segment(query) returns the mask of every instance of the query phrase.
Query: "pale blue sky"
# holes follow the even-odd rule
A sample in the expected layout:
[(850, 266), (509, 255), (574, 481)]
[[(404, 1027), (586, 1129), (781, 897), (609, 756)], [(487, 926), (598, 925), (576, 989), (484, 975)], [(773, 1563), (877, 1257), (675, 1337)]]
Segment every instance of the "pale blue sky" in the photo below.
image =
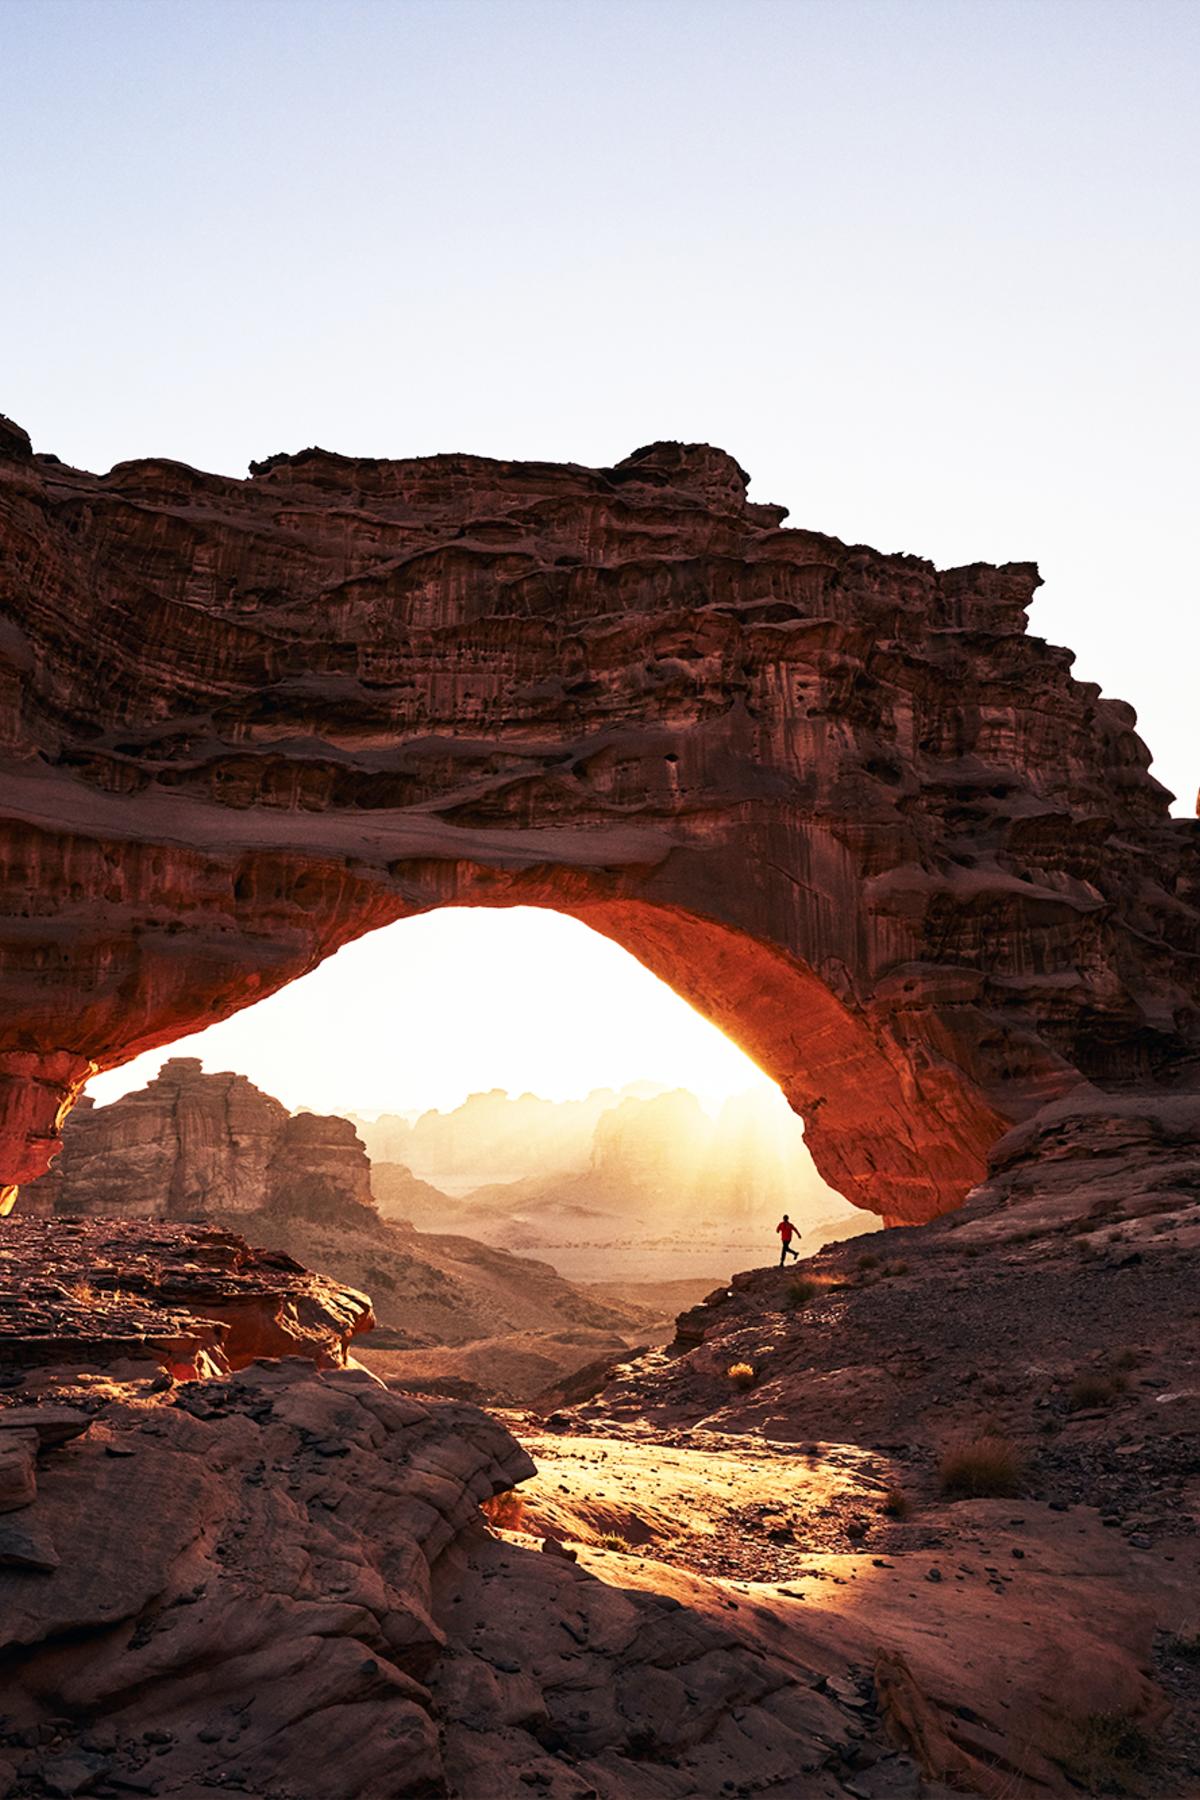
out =
[(659, 435), (722, 443), (753, 472), (755, 496), (788, 503), (797, 522), (939, 561), (1036, 557), (1046, 578), (1034, 628), (1078, 650), (1080, 672), (1137, 705), (1161, 775), (1190, 811), (1200, 773), (1191, 688), (1200, 632), (1189, 527), (1196, 500), (1200, 5), (1164, 0), (551, 0), (4, 0), (0, 7), (0, 155), (3, 161), (0, 407), (28, 426), (39, 446), (91, 467), (153, 452), (240, 474), (250, 458), (316, 441), (347, 452), (400, 455), (453, 449), (606, 462)]
[(1136, 705), (1160, 775), (1190, 813), (1200, 775), (1195, 693), (1200, 631), (1193, 525), (1196, 503), (1200, 5), (1169, 0), (441, 0), (0, 0), (0, 407), (29, 428), (38, 446), (93, 468), (155, 452), (238, 475), (251, 458), (316, 442), (347, 452), (400, 455), (455, 450), (607, 463), (657, 436), (709, 440), (730, 449), (754, 475), (753, 495), (790, 505), (794, 522), (940, 562), (1037, 558), (1045, 578), (1032, 627), (1078, 651), (1077, 672)]

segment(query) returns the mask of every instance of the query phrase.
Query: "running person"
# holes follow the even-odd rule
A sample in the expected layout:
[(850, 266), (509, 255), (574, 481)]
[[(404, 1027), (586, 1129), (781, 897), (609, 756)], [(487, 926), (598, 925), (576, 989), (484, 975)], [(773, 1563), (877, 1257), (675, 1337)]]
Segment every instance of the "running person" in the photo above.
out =
[(792, 1238), (799, 1234), (786, 1212), (775, 1229), (781, 1240), (781, 1248), (779, 1266), (783, 1267), (789, 1253), (799, 1261), (798, 1251), (792, 1248), (791, 1243)]

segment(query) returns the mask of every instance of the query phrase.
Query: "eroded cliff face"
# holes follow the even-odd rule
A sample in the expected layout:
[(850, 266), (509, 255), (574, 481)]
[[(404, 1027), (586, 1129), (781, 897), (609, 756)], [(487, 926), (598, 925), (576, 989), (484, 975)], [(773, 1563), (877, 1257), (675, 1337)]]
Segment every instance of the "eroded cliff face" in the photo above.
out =
[(46, 1215), (60, 1213), (152, 1219), (244, 1216), (277, 1209), (298, 1217), (352, 1219), (357, 1207), (374, 1217), (369, 1159), (349, 1119), (309, 1114), (291, 1115), (280, 1102), (237, 1073), (204, 1074), (199, 1058), (171, 1058), (147, 1086), (97, 1110), (85, 1101), (71, 1114), (61, 1153), (48, 1173), (21, 1190), (21, 1212)]
[(1170, 819), (1129, 708), (1070, 678), (1071, 655), (1025, 633), (1037, 572), (1031, 564), (945, 570), (782, 526), (783, 509), (748, 503), (744, 471), (708, 446), (655, 445), (603, 470), (449, 456), (393, 463), (311, 451), (271, 459), (237, 482), (160, 460), (123, 464), (99, 478), (32, 454), (23, 432), (0, 431), (0, 916), (0, 1179), (16, 1184), (44, 1172), (63, 1116), (90, 1074), (217, 1019), (277, 988), (362, 931), (439, 904), (544, 904), (568, 912), (621, 942), (755, 1055), (804, 1116), (817, 1168), (849, 1198), (894, 1220), (922, 1220), (959, 1203), (1005, 1130), (1067, 1091), (1188, 1080), (1195, 1067), (1200, 923), (1194, 827)]

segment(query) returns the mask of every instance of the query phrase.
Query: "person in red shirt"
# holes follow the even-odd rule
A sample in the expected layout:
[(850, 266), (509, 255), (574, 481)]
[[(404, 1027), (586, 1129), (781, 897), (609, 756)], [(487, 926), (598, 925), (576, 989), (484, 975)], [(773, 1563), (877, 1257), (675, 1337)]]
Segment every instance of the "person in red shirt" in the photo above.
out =
[(797, 1233), (795, 1228), (786, 1212), (775, 1229), (781, 1239), (780, 1267), (784, 1266), (788, 1254), (799, 1260), (798, 1251), (791, 1247), (791, 1240)]

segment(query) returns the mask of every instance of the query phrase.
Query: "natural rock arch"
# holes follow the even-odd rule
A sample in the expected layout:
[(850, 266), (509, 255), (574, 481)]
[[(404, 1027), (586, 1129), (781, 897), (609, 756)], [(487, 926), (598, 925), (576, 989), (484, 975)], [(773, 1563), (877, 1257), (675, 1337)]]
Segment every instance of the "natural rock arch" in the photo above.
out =
[(922, 1220), (959, 1203), (1007, 1127), (1075, 1085), (1190, 1081), (1197, 1067), (1200, 861), (1192, 822), (1171, 820), (1129, 708), (1070, 678), (1071, 655), (1025, 633), (1037, 572), (1028, 564), (949, 570), (782, 527), (784, 509), (751, 504), (737, 463), (708, 446), (652, 445), (609, 470), (448, 456), (393, 463), (310, 451), (268, 460), (240, 482), (152, 459), (91, 476), (32, 453), (23, 432), (0, 427), (0, 972), (0, 1180), (15, 1185), (47, 1167), (60, 1121), (89, 1074), (218, 1019), (296, 977), (360, 932), (439, 904), (537, 904), (571, 913), (624, 945), (747, 1048), (805, 1116), (817, 1167), (851, 1198), (893, 1220)]

